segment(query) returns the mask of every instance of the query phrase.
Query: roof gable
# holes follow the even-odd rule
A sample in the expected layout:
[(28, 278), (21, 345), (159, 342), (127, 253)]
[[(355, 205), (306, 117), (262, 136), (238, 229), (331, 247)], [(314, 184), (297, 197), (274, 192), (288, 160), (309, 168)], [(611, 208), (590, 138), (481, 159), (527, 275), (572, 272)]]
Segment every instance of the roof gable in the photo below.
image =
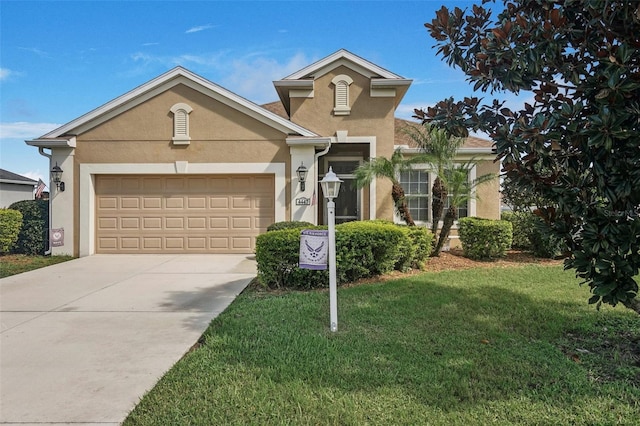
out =
[(277, 115), (238, 95), (208, 80), (181, 67), (176, 67), (169, 71), (72, 121), (44, 135), (40, 139), (50, 139), (59, 138), (66, 135), (76, 135), (81, 134), (128, 110), (177, 85), (182, 84), (200, 92), (260, 121), (289, 135), (312, 136), (318, 136), (309, 130)]
[(0, 169), (0, 181), (4, 183), (10, 183), (30, 185), (33, 186), (38, 182), (29, 178), (9, 171), (4, 169)]
[(290, 111), (290, 96), (305, 97), (313, 97), (314, 81), (339, 67), (344, 66), (364, 76), (370, 80), (371, 93), (390, 90), (391, 96), (395, 97), (396, 108), (404, 96), (412, 81), (389, 71), (350, 52), (344, 49), (340, 49), (336, 52), (282, 79), (273, 82), (279, 97), (289, 115)]

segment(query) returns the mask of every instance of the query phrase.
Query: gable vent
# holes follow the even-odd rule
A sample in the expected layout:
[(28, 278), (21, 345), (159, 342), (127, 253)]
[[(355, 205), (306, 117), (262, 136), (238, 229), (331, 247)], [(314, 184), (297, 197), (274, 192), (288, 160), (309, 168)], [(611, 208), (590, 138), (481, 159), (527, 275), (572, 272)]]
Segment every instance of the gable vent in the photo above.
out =
[(349, 76), (345, 75), (338, 75), (332, 79), (332, 83), (334, 84), (335, 88), (335, 92), (334, 115), (350, 115), (350, 110), (349, 87), (353, 81)]
[(193, 110), (189, 105), (182, 103), (176, 103), (170, 110), (174, 115), (174, 132), (172, 140), (175, 145), (186, 145), (190, 143), (189, 128), (189, 114)]

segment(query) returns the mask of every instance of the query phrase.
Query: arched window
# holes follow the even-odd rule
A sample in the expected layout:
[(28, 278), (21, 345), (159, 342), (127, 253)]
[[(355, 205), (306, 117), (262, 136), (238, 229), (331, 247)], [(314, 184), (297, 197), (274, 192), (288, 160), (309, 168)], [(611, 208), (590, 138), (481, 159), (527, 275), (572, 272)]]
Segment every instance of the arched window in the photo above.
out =
[(189, 127), (189, 114), (193, 109), (188, 105), (184, 103), (177, 103), (171, 107), (170, 111), (174, 114), (174, 134), (172, 140), (174, 144), (190, 144)]
[(334, 115), (350, 115), (350, 108), (349, 87), (353, 81), (349, 76), (345, 75), (338, 75), (332, 79), (332, 83), (334, 84), (335, 88), (335, 92)]

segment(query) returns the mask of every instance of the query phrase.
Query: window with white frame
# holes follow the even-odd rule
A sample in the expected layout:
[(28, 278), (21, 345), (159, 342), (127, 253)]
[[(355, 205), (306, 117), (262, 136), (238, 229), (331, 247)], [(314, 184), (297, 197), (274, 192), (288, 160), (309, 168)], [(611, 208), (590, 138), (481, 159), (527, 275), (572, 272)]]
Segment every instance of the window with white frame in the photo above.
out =
[[(431, 213), (432, 199), (431, 186), (437, 175), (424, 168), (414, 168), (415, 169), (401, 172), (399, 177), (399, 181), (404, 190), (410, 212), (415, 222), (431, 223)], [(470, 215), (471, 203), (467, 201), (457, 208), (458, 218), (466, 217)], [(444, 206), (443, 215), (449, 207), (452, 199), (451, 194), (448, 194)], [(442, 221), (442, 218), (437, 219)]]
[(338, 75), (332, 79), (332, 83), (333, 83), (335, 87), (334, 106), (334, 115), (350, 115), (350, 104), (349, 87), (353, 82), (350, 76), (344, 75)]
[(428, 222), (430, 214), (430, 183), (429, 174), (427, 170), (413, 169), (415, 170), (403, 171), (400, 175), (400, 183), (404, 190), (410, 213), (414, 221), (423, 222)]

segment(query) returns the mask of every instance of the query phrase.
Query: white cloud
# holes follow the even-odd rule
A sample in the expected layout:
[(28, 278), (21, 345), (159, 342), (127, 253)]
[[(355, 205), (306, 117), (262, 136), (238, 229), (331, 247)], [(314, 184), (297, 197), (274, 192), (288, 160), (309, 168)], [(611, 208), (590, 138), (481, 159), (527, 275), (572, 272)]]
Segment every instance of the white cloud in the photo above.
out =
[(23, 176), (37, 181), (40, 179), (46, 184), (47, 182), (48, 176), (45, 180), (45, 174), (43, 173), (38, 169), (39, 170), (31, 170), (26, 172), (18, 173), (19, 174)]
[(213, 28), (215, 27), (211, 24), (205, 24), (207, 25), (196, 26), (189, 29), (184, 32), (187, 34), (203, 31), (209, 29)]
[(430, 106), (433, 106), (433, 104), (400, 104), (396, 110), (396, 117), (409, 120), (418, 121), (413, 118), (415, 108), (416, 109), (425, 109)]
[(269, 57), (255, 54), (247, 55), (243, 58), (232, 61), (228, 72), (222, 81), (222, 85), (230, 90), (243, 96), (259, 104), (278, 99), (272, 81), (281, 79), (306, 66), (312, 62), (303, 54), (299, 53), (283, 62), (277, 60)]
[(0, 123), (0, 139), (27, 139), (41, 136), (61, 126), (61, 124), (51, 123), (14, 122), (9, 122), (7, 123)]
[(3, 81), (7, 80), (10, 76), (14, 74), (14, 72), (9, 69), (5, 68), (0, 68), (0, 81)]

